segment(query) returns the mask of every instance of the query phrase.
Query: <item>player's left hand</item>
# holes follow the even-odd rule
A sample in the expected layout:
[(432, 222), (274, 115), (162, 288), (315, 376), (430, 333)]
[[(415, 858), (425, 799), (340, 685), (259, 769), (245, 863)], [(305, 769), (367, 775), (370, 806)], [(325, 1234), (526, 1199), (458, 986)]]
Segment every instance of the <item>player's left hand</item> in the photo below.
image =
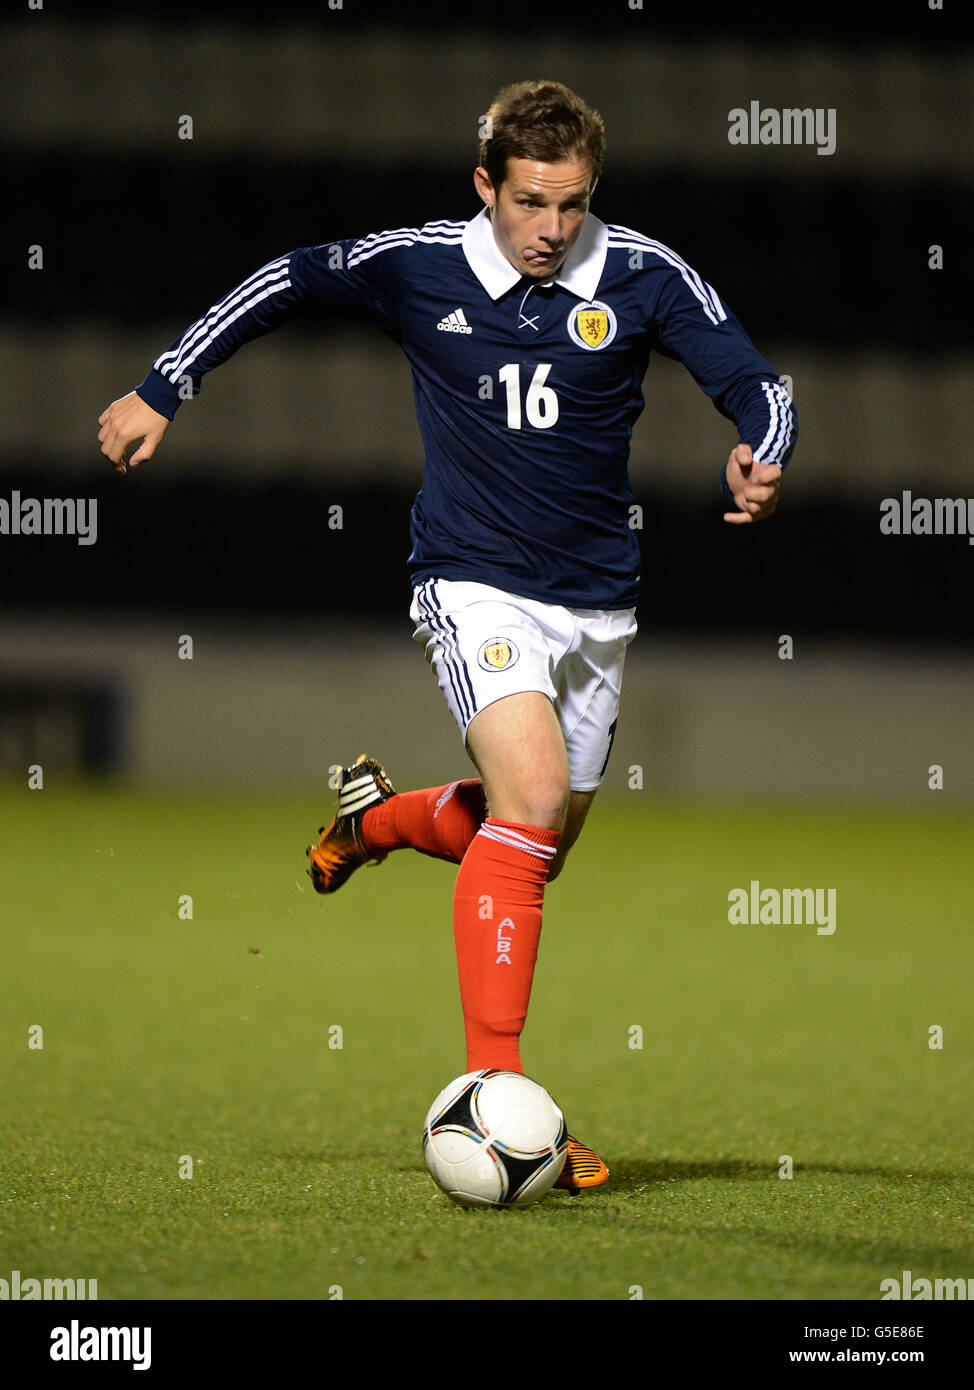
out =
[(777, 506), (782, 470), (780, 466), (753, 460), (751, 446), (740, 443), (730, 454), (726, 471), (726, 480), (740, 511), (724, 513), (723, 518), (726, 522), (734, 524), (746, 524), (766, 518), (772, 514)]

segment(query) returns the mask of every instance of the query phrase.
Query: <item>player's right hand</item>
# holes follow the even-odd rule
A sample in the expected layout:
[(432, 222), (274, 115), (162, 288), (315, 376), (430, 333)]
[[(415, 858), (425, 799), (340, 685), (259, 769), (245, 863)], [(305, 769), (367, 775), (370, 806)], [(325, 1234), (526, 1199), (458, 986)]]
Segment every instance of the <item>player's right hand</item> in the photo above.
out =
[[(101, 451), (111, 462), (116, 472), (126, 474), (126, 461), (132, 468), (152, 456), (170, 423), (168, 419), (153, 409), (133, 391), (113, 402), (99, 417)], [(128, 461), (125, 457), (126, 450), (136, 440), (142, 440), (141, 445)]]

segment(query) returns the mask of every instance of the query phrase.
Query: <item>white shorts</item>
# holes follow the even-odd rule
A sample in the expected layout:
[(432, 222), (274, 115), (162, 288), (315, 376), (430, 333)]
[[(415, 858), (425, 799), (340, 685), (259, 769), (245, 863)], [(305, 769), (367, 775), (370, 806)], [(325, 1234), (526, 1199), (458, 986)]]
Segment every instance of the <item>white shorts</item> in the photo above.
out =
[(410, 614), (415, 626), (414, 639), (421, 642), (463, 738), (474, 715), (496, 700), (515, 693), (538, 691), (550, 697), (560, 722), (567, 748), (571, 790), (595, 791), (604, 776), (616, 728), (626, 650), (636, 632), (635, 610), (596, 610), (572, 609), (523, 598), (484, 584), (432, 578), (415, 588)]

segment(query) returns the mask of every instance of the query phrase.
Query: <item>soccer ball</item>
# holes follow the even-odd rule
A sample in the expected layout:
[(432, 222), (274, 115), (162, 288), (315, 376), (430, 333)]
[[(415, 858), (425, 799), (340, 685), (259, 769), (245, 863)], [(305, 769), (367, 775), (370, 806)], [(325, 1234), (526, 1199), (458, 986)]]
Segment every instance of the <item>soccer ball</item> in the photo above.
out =
[(425, 1120), (423, 1140), (425, 1163), (436, 1184), (453, 1200), (463, 1206), (526, 1206), (538, 1201), (550, 1190), (562, 1171), (567, 1149), (567, 1129), (562, 1112), (547, 1091), (532, 1079), (514, 1071), (486, 1069), (456, 1077), (434, 1100)]

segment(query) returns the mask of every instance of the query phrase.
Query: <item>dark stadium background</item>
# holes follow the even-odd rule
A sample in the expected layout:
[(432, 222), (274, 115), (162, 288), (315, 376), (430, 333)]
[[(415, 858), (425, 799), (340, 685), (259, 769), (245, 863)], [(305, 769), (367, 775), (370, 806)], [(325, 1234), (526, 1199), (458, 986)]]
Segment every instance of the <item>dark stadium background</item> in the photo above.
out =
[[(410, 408), (374, 403), (389, 425), (370, 455), (371, 417), (351, 420), (335, 377), (323, 379), (316, 404), (304, 378), (287, 399), (287, 363), (363, 341), (347, 324), (292, 325), (273, 336), (277, 365), (258, 408), (266, 438), (297, 402), (319, 422), (281, 454), (264, 444), (256, 457), (234, 407), (246, 389), (239, 362), (269, 351), (266, 337), (205, 382), (201, 398), (180, 412), (155, 461), (122, 480), (102, 461), (95, 438), (99, 411), (133, 387), (171, 339), (244, 275), (292, 246), (474, 212), (475, 122), (498, 84), (445, 99), (432, 72), (402, 66), (426, 39), (438, 48), (508, 45), (510, 80), (533, 74), (552, 41), (592, 68), (575, 86), (608, 115), (608, 161), (594, 210), (672, 245), (718, 289), (780, 372), (793, 374), (802, 434), (777, 518), (745, 530), (722, 525), (717, 475), (732, 440), (676, 458), (652, 443), (658, 420), (678, 442), (683, 419), (698, 429), (714, 410), (693, 387), (673, 405), (651, 366), (635, 493), (644, 510), (642, 632), (714, 643), (797, 632), (803, 639), (909, 651), (927, 642), (964, 652), (974, 638), (969, 547), (963, 538), (882, 536), (878, 502), (911, 485), (916, 495), (961, 495), (956, 479), (970, 450), (970, 398), (947, 420), (925, 397), (924, 381), (959, 377), (971, 353), (964, 240), (973, 207), (969, 156), (930, 162), (922, 151), (954, 140), (969, 151), (969, 117), (937, 75), (957, 76), (970, 56), (970, 23), (920, 4), (881, 8), (820, 3), (814, 6), (562, 5), (551, 18), (526, 17), (525, 7), (357, 4), (221, 5), (204, 0), (188, 9), (110, 2), (9, 13), (1, 25), (9, 80), (0, 137), (6, 169), (8, 251), (3, 260), (3, 333), (19, 364), (5, 372), (8, 428), (0, 442), (0, 494), (98, 497), (100, 543), (83, 548), (58, 538), (3, 538), (0, 601), (8, 618), (141, 620), (172, 613), (186, 632), (197, 614), (269, 632), (284, 623), (324, 635), (336, 621), (393, 622), (401, 646), (407, 605), (408, 512), (420, 475), (388, 441), (398, 428), (416, 457), (416, 427)], [(794, 104), (829, 105), (828, 82), (855, 67), (877, 112), (913, 102), (916, 148), (888, 150), (880, 121), (872, 149), (850, 161), (845, 138), (858, 112), (840, 107), (838, 153), (733, 150), (721, 121), (700, 124), (688, 161), (659, 154), (653, 126), (662, 117), (694, 125), (694, 108), (664, 110), (704, 53), (711, 66), (743, 43), (760, 73), (794, 77)], [(359, 96), (365, 108), (390, 115), (371, 142), (274, 137), (275, 112), (289, 103), (289, 85), (260, 72), (265, 46), (292, 30), (308, 44), (356, 56), (375, 47), (373, 87)], [(176, 114), (193, 108), (222, 62), (221, 42), (247, 51), (252, 89), (241, 91), (221, 140), (203, 120), (192, 143), (175, 139)], [(645, 92), (644, 143), (636, 145), (613, 104), (634, 50), (659, 48), (672, 58), (675, 89)], [(173, 81), (169, 142), (127, 134), (162, 58)], [(58, 87), (71, 63), (71, 32), (101, 53), (76, 116)], [(396, 130), (419, 109), (430, 130), (468, 123), (447, 150)], [(192, 444), (191, 414), (222, 435), (221, 459)], [(137, 63), (114, 58), (120, 32), (144, 38)], [(828, 394), (808, 397), (806, 359), (829, 375)], [(335, 423), (360, 430), (354, 459), (332, 440)], [(890, 74), (898, 61), (921, 74), (902, 96)], [(927, 245), (945, 245), (946, 269), (927, 269)], [(44, 245), (44, 272), (26, 269), (26, 247)], [(328, 507), (343, 506), (344, 530), (327, 529)], [(768, 101), (758, 75), (738, 95)], [(861, 414), (855, 450), (844, 427)]]

